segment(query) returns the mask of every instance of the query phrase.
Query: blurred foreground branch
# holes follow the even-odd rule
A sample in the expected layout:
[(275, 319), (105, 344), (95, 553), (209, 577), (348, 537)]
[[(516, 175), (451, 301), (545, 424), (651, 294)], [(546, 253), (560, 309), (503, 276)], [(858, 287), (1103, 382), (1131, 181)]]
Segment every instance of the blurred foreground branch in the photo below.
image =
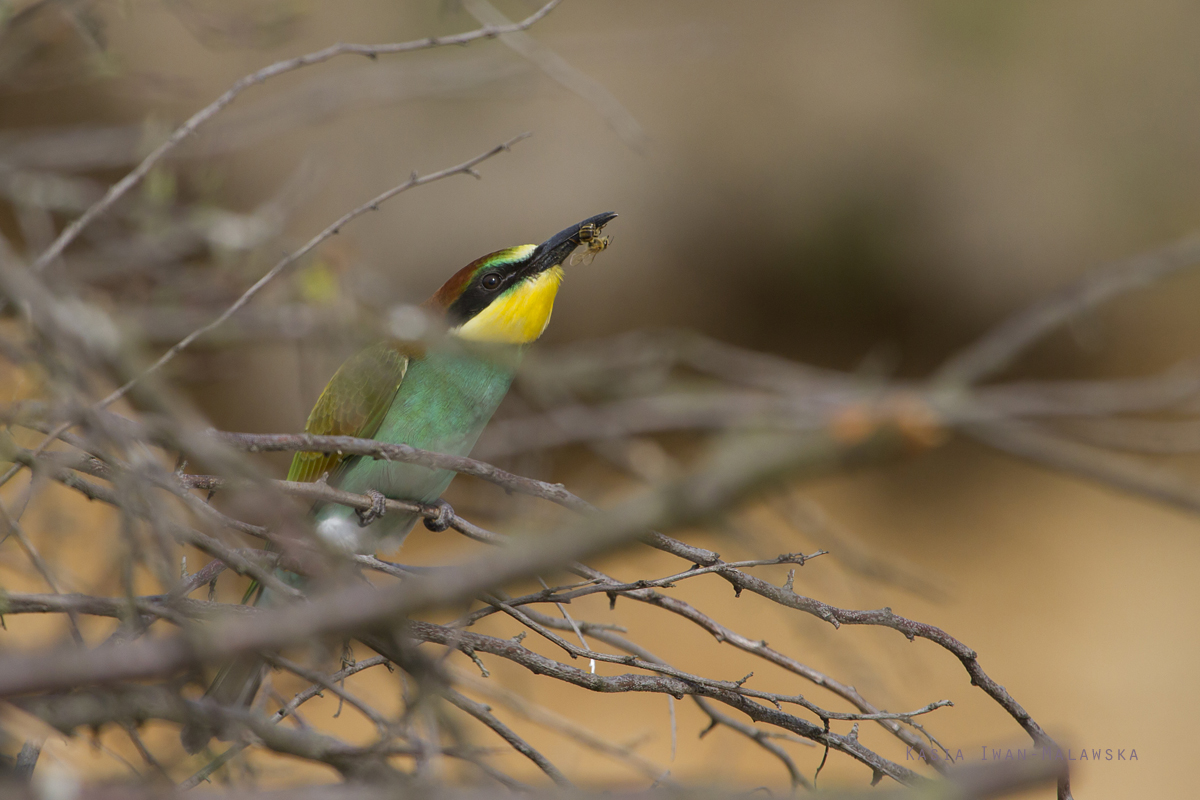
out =
[(361, 55), (375, 60), (380, 55), (398, 54), (451, 45), (464, 45), (480, 39), (493, 38), (505, 33), (527, 30), (552, 11), (563, 0), (551, 0), (523, 21), (500, 27), (490, 25), (474, 31), (445, 37), (428, 37), (410, 42), (373, 45), (339, 43), (316, 52), (274, 63), (241, 78), (215, 101), (196, 113), (180, 126), (161, 144), (145, 157), (137, 167), (108, 189), (102, 197), (62, 231), (52, 244), (33, 261), (32, 271), (39, 272), (63, 254), (89, 224), (104, 213), (145, 178), (159, 161), (205, 123), (218, 114), (244, 91), (277, 76), (347, 54)]

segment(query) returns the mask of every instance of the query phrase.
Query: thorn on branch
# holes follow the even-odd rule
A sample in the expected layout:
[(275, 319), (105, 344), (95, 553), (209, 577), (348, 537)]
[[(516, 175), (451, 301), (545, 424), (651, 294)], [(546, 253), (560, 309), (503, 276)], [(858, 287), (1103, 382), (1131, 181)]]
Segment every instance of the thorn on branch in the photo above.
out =
[(615, 606), (617, 599), (618, 595), (614, 592), (608, 592), (607, 595), (609, 602), (609, 610), (611, 611), (615, 610)]
[(750, 678), (754, 676), (754, 672), (752, 671), (739, 680), (735, 681), (735, 685), (741, 688)]
[(463, 652), (473, 661), (481, 673), (481, 677), (486, 678), (490, 677), (490, 673), (476, 653), (474, 649), (470, 648), (463, 648)]
[(824, 751), (821, 761), (815, 771), (812, 783), (815, 788), (819, 775), (827, 761), (830, 749), (829, 744), (830, 722), (828, 718), (823, 718), (824, 731), (826, 735), (824, 738)]
[(735, 599), (740, 597), (743, 588), (739, 585), (735, 585), (734, 588), (735, 595)]
[(787, 592), (793, 592), (793, 587), (796, 570), (794, 568), (789, 570), (786, 580), (782, 588)]
[(527, 631), (521, 631), (509, 640), (514, 643), (520, 645), (527, 636)]

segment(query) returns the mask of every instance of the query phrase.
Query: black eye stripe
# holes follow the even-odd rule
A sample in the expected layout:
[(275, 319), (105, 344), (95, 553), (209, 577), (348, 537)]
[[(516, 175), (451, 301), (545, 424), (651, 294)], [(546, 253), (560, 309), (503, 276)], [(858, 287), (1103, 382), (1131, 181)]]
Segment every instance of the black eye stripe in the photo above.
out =
[[(446, 317), (452, 325), (460, 325), (480, 312), (518, 283), (529, 276), (530, 259), (533, 253), (529, 252), (523, 259), (507, 258), (480, 266), (462, 292), (446, 311)], [(492, 255), (509, 254), (512, 251), (500, 251)]]
[(447, 310), (448, 319), (454, 324), (460, 324), (470, 319), (491, 303), (496, 298), (523, 278), (527, 261), (514, 261), (495, 265), (477, 274), (455, 302)]

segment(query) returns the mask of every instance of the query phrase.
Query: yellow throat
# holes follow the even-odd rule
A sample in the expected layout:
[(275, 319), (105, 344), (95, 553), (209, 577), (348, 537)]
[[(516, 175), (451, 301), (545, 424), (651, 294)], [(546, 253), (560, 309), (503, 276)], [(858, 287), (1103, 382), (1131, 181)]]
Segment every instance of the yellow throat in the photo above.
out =
[(494, 300), (478, 314), (452, 331), (462, 338), (474, 341), (515, 344), (528, 344), (538, 339), (548, 325), (553, 309), (553, 304), (564, 275), (561, 266), (555, 266), (530, 279), (522, 281)]

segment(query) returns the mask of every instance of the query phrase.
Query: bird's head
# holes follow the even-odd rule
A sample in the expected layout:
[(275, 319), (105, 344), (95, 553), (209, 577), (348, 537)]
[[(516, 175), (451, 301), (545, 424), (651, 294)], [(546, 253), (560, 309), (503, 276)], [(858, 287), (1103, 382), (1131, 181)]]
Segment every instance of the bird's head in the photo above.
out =
[(590, 236), (595, 237), (617, 214), (610, 212), (594, 216), (563, 230), (540, 245), (522, 245), (494, 252), (471, 263), (452, 276), (425, 304), (430, 311), (444, 315), (451, 332), (466, 340), (510, 344), (527, 344), (536, 340), (548, 325), (557, 291), (563, 277), (562, 262)]

